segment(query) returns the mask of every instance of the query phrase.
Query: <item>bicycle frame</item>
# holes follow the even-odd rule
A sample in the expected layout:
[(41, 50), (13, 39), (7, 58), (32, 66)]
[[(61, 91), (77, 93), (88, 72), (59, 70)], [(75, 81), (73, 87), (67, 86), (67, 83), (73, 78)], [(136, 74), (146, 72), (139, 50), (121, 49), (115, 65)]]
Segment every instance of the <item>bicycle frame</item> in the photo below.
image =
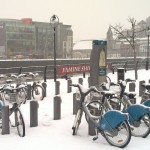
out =
[[(132, 123), (133, 123), (140, 120), (140, 119), (143, 115), (148, 114), (150, 113), (150, 108), (147, 107), (141, 104), (133, 104), (131, 103), (127, 93), (125, 93), (125, 91), (126, 85), (122, 85), (124, 84), (121, 82), (119, 84), (121, 88), (120, 99), (120, 100), (124, 107), (123, 108), (123, 112), (129, 113), (129, 122)], [(128, 82), (133, 80), (128, 79), (126, 80), (130, 80)]]
[[(108, 101), (106, 97), (104, 95), (102, 99), (103, 104), (105, 101), (108, 107), (109, 106), (111, 110), (107, 112), (106, 111), (104, 115), (103, 113), (104, 109), (104, 105), (102, 108), (100, 116), (94, 116), (91, 114), (90, 113), (86, 106), (84, 102), (84, 96), (81, 96), (80, 100), (79, 109), (78, 109), (76, 118), (74, 122), (73, 128), (77, 125), (75, 124), (77, 121), (77, 119), (79, 124), (81, 121), (83, 111), (87, 116), (88, 116), (91, 121), (95, 126), (97, 128), (102, 131), (103, 130), (108, 130), (110, 131), (117, 127), (120, 123), (128, 119), (128, 114), (126, 114), (116, 110), (112, 110), (111, 106), (110, 106)], [(112, 117), (114, 117), (115, 118), (112, 123)]]
[(150, 108), (145, 106), (141, 104), (132, 104), (129, 100), (129, 99), (125, 94), (123, 97), (126, 103), (127, 105), (128, 103), (128, 107), (124, 107), (123, 111), (126, 112), (130, 113), (129, 114), (129, 122), (131, 123), (135, 121), (138, 121), (141, 117), (142, 116), (146, 114), (149, 114), (150, 112)]
[[(99, 91), (94, 87), (90, 87), (87, 91), (83, 90), (85, 91), (81, 90), (83, 89), (80, 84), (74, 85), (76, 84), (71, 84), (72, 86), (80, 88), (79, 89), (81, 97), (80, 98), (79, 107), (77, 111), (72, 129), (73, 129), (73, 135), (76, 135), (80, 124), (81, 122), (82, 115), (84, 112), (87, 118), (89, 122), (90, 120), (92, 124), (93, 122), (93, 128), (95, 129), (96, 133), (96, 137), (93, 138), (93, 140), (96, 140), (98, 137), (98, 133), (102, 133), (101, 134), (106, 140), (109, 144), (114, 146), (123, 148), (123, 147), (127, 146), (130, 141), (131, 137), (131, 131), (127, 119), (128, 121), (128, 115), (129, 114), (120, 112), (121, 111), (113, 110), (105, 111), (105, 109), (106, 109), (104, 105), (108, 100), (109, 96), (110, 96), (113, 94), (108, 92), (110, 91), (101, 92)], [(86, 96), (92, 91), (94, 92), (101, 93), (103, 96), (102, 101), (102, 105), (99, 106), (102, 108), (98, 116), (94, 116), (96, 115), (91, 113), (87, 103), (85, 102), (84, 101)], [(97, 100), (96, 102), (99, 104), (100, 104)], [(122, 131), (123, 129), (123, 133)]]

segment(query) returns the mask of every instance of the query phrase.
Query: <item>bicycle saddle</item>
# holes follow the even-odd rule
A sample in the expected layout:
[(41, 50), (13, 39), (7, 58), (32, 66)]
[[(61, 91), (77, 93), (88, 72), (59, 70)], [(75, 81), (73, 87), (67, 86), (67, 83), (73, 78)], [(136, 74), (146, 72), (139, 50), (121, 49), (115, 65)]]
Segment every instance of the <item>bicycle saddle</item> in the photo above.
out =
[(108, 98), (109, 97), (113, 97), (111, 96), (115, 95), (115, 92), (113, 91), (102, 91), (101, 94)]
[(129, 99), (131, 99), (135, 97), (136, 95), (136, 93), (133, 93), (129, 92), (131, 93), (126, 92), (125, 91), (123, 95), (125, 95), (129, 97)]
[(143, 84), (140, 86), (142, 86), (148, 90), (150, 90), (150, 84)]

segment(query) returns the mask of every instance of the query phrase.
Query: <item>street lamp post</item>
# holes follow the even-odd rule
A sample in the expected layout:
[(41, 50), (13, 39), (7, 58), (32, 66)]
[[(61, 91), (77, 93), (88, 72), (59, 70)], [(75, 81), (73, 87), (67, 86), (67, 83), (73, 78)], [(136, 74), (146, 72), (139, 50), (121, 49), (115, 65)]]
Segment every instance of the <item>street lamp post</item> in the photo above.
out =
[(147, 50), (147, 57), (146, 66), (146, 70), (148, 70), (149, 66), (149, 41), (150, 31), (148, 26), (147, 28), (147, 32), (146, 33), (148, 37), (148, 41)]
[(53, 15), (50, 19), (50, 24), (51, 26), (54, 30), (54, 82), (56, 82), (57, 75), (56, 64), (56, 29), (59, 23), (59, 19), (57, 15)]

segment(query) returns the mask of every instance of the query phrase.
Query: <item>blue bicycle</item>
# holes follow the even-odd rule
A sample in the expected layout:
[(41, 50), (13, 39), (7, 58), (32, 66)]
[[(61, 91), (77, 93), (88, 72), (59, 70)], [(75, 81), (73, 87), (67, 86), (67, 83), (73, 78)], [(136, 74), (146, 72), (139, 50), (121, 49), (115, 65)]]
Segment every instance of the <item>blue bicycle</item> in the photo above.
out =
[(91, 114), (88, 107), (87, 106), (85, 101), (85, 97), (91, 92), (94, 92), (101, 93), (103, 96), (102, 100), (103, 104), (106, 100), (108, 103), (108, 97), (114, 94), (107, 91), (99, 92), (95, 87), (91, 87), (85, 91), (82, 86), (83, 85), (77, 84), (72, 84), (70, 85), (76, 87), (79, 89), (80, 93), (80, 101), (79, 105), (72, 129), (73, 131), (73, 135), (76, 135), (80, 124), (81, 122), (83, 112), (86, 114), (88, 119), (94, 124), (96, 132), (96, 137), (93, 138), (93, 140), (96, 140), (98, 137), (98, 133), (100, 133), (106, 140), (110, 145), (118, 147), (123, 148), (128, 145), (131, 139), (131, 131), (128, 122), (128, 115), (127, 113), (123, 113), (119, 111), (115, 110), (111, 110), (107, 112), (104, 110), (106, 109), (104, 105), (101, 105), (101, 109), (99, 115), (97, 116)]
[(125, 112), (129, 114), (129, 121), (132, 135), (138, 137), (142, 137), (144, 138), (148, 136), (150, 132), (150, 117), (149, 112), (150, 114), (150, 108), (141, 104), (136, 104), (135, 98), (136, 94), (131, 92), (125, 92), (125, 90), (127, 82), (134, 82), (136, 81), (129, 79), (124, 80), (126, 81), (119, 80), (118, 84), (112, 83), (110, 84), (113, 85), (120, 86), (121, 92), (120, 90), (120, 95), (116, 96), (113, 96), (110, 100), (110, 104), (114, 103), (114, 102), (118, 103), (118, 106), (115, 108), (119, 108), (122, 112)]

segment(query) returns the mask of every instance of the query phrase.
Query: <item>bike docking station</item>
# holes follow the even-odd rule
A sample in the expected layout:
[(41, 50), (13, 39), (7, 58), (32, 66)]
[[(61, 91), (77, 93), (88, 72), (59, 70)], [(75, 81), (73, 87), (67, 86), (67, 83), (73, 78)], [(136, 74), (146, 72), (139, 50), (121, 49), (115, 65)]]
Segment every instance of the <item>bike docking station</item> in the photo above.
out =
[(60, 81), (56, 81), (55, 84), (55, 95), (53, 101), (53, 118), (54, 120), (58, 120), (61, 119), (61, 105), (62, 99), (61, 101), (61, 96), (59, 96), (60, 92)]
[[(100, 85), (104, 82), (106, 81), (106, 66), (107, 62), (106, 64), (107, 47), (107, 42), (102, 40), (93, 40), (93, 47), (91, 52), (90, 61), (90, 71), (89, 86), (95, 86), (99, 91), (99, 85)], [(88, 131), (89, 135), (94, 136), (92, 135), (96, 135), (95, 131), (95, 127), (93, 123), (90, 121), (89, 120), (89, 124)], [(95, 99), (99, 99), (99, 95), (98, 97), (97, 94), (95, 95), (90, 96), (94, 98), (91, 99), (91, 101)], [(93, 113), (94, 111), (95, 115), (98, 113), (96, 109), (94, 107), (93, 109)]]
[(7, 105), (5, 106), (3, 106), (2, 111), (1, 118), (2, 116), (2, 135), (9, 134), (10, 134), (10, 130), (9, 121), (9, 106)]
[(30, 103), (30, 127), (37, 127), (38, 125), (38, 113), (39, 103), (35, 100), (31, 100)]

